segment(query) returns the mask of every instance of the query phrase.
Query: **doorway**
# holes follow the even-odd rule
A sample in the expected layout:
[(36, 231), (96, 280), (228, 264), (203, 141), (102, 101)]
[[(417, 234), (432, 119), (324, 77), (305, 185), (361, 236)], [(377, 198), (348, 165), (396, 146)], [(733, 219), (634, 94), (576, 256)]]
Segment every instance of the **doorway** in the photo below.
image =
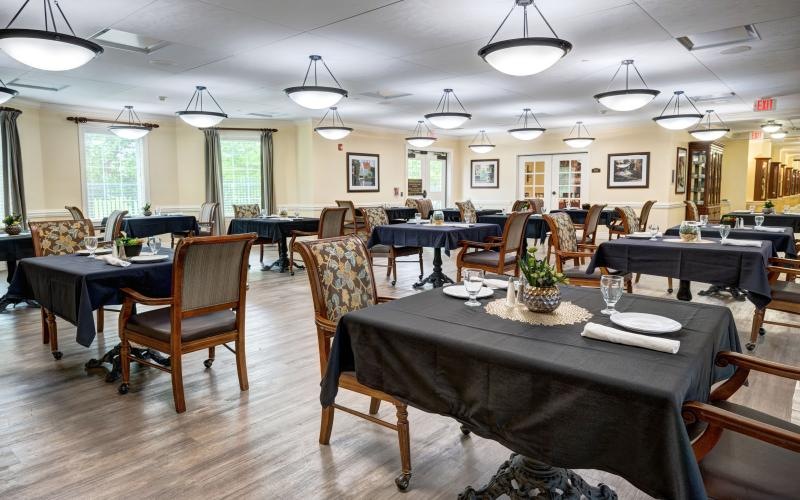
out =
[(519, 180), (518, 185), (518, 194), (520, 198), (543, 198), (546, 209), (551, 209), (573, 207), (580, 207), (588, 189), (588, 173), (583, 170), (588, 163), (588, 153), (576, 153), (574, 154), (544, 155), (526, 155), (518, 157)]
[(445, 208), (447, 204), (447, 177), (449, 153), (441, 151), (409, 150), (407, 152), (407, 177), (406, 188), (407, 196), (413, 198), (425, 197), (431, 200), (435, 209)]

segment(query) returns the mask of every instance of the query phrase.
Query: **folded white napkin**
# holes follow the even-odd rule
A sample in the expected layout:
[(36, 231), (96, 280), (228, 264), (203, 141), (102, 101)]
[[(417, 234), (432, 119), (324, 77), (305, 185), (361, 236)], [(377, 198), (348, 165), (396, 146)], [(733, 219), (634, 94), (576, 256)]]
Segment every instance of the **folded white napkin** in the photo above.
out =
[(784, 228), (782, 227), (776, 227), (758, 226), (754, 226), (754, 230), (759, 231), (772, 232), (776, 233), (780, 233), (784, 232)]
[[(638, 238), (651, 238), (652, 236), (650, 232), (648, 231), (637, 231), (628, 235), (629, 237)], [(661, 232), (657, 232), (656, 237), (660, 237), (659, 238), (663, 236)]]
[(722, 245), (734, 246), (749, 247), (756, 247), (761, 248), (762, 240), (749, 240), (733, 239), (729, 237), (721, 242)]
[(488, 278), (484, 280), (484, 284), (492, 288), (503, 289), (508, 289), (508, 281), (499, 279)]
[(674, 354), (678, 352), (680, 345), (680, 341), (643, 335), (617, 329), (590, 322), (585, 325), (581, 335), (584, 337), (654, 350), (662, 352)]
[(442, 225), (444, 225), (454, 227), (464, 228), (468, 228), (472, 226), (474, 224), (466, 223), (446, 223)]
[(131, 263), (118, 258), (112, 255), (103, 255), (95, 257), (97, 260), (101, 260), (110, 265), (115, 266), (122, 267), (126, 267), (131, 265)]

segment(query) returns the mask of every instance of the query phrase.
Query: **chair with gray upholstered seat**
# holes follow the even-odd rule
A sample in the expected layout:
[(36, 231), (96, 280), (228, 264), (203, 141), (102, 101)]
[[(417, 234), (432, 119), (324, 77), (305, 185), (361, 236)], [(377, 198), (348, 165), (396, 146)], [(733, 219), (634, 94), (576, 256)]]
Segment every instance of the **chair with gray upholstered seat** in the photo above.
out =
[[(789, 314), (800, 315), (800, 284), (794, 282), (800, 274), (800, 259), (778, 258), (770, 258), (768, 269), (771, 288), (771, 301), (763, 308), (756, 308), (752, 324), (750, 340), (747, 344), (747, 350), (754, 350), (759, 334), (765, 335), (763, 324), (771, 324), (793, 328), (800, 328), (800, 324), (773, 320), (765, 320), (766, 310), (771, 310)], [(779, 276), (784, 276), (786, 280), (779, 280)]]
[(361, 215), (357, 214), (357, 210), (352, 200), (335, 200), (338, 207), (346, 208), (347, 210), (344, 223), (344, 227), (346, 231), (352, 234), (356, 234), (362, 230), (366, 230), (364, 222), (363, 210)]
[(110, 245), (115, 240), (121, 236), (122, 223), (124, 218), (129, 212), (125, 210), (114, 210), (106, 219), (103, 232), (103, 237), (99, 244), (104, 245)]
[[(424, 272), (424, 267), (421, 247), (398, 247), (390, 245), (378, 244), (369, 248), (370, 262), (374, 265), (373, 261), (375, 257), (384, 258), (388, 258), (387, 271), (387, 276), (392, 275), (392, 279), (391, 284), (395, 286), (397, 278), (397, 270), (396, 266), (398, 262), (415, 262), (413, 261), (398, 261), (398, 257), (413, 256), (417, 256), (420, 269), (419, 279), (422, 279)], [(391, 224), (384, 208), (380, 207), (364, 207), (362, 210), (366, 229), (366, 233), (359, 233), (359, 235), (365, 243), (369, 240), (370, 235), (376, 226)]]
[(215, 202), (204, 202), (201, 206), (198, 221), (199, 233), (195, 235), (193, 230), (190, 230), (171, 233), (171, 247), (174, 248), (176, 239), (178, 240), (192, 236), (212, 236), (215, 232), (215, 216), (219, 206), (219, 204)]
[(498, 237), (488, 237), (485, 242), (465, 241), (459, 241), (461, 249), (457, 257), (457, 281), (461, 281), (462, 268), (482, 269), (488, 272), (498, 274), (505, 274), (512, 271), (514, 275), (519, 277), (518, 256), (522, 254), (524, 246), (527, 222), (532, 212), (525, 211), (511, 213), (506, 222), (502, 236)]
[[(232, 204), (234, 214), (234, 218), (255, 218), (259, 216), (261, 212), (259, 204)], [(264, 253), (264, 244), (275, 244), (276, 242), (268, 238), (264, 238), (258, 237), (255, 244), (259, 245), (260, 252), (259, 261), (263, 265)]]
[(291, 238), (289, 248), (290, 266), (289, 264), (290, 273), (293, 277), (295, 268), (294, 259), (294, 252), (295, 242), (298, 237), (309, 236), (316, 236), (320, 239), (341, 236), (344, 234), (344, 223), (346, 215), (348, 211), (348, 207), (325, 207), (321, 213), (317, 232), (294, 230), (291, 231)]

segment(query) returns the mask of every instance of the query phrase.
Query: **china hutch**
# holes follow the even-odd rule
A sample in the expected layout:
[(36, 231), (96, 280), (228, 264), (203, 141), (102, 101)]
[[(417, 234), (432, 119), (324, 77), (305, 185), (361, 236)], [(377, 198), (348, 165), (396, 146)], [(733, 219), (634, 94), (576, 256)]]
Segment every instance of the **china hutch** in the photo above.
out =
[(720, 198), (723, 145), (715, 142), (689, 142), (688, 150), (687, 200), (695, 202), (701, 215), (708, 215), (710, 220), (719, 220), (721, 216), (720, 209)]
[(770, 162), (767, 183), (767, 199), (774, 199), (780, 197), (781, 162)]
[(754, 201), (764, 201), (767, 199), (768, 189), (768, 180), (770, 176), (770, 165), (771, 157), (755, 157), (755, 176), (753, 198)]

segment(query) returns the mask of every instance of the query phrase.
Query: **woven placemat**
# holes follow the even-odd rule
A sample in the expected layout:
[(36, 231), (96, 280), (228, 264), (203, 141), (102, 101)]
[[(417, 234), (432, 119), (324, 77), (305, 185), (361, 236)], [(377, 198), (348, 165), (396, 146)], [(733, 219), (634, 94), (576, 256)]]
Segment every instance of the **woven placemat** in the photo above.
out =
[(591, 319), (593, 314), (583, 307), (574, 304), (568, 301), (562, 303), (556, 310), (551, 313), (537, 313), (530, 311), (523, 306), (519, 307), (508, 307), (504, 298), (502, 299), (497, 299), (487, 303), (485, 309), (488, 314), (510, 320), (528, 323), (534, 325), (547, 326), (570, 325), (585, 322)]

